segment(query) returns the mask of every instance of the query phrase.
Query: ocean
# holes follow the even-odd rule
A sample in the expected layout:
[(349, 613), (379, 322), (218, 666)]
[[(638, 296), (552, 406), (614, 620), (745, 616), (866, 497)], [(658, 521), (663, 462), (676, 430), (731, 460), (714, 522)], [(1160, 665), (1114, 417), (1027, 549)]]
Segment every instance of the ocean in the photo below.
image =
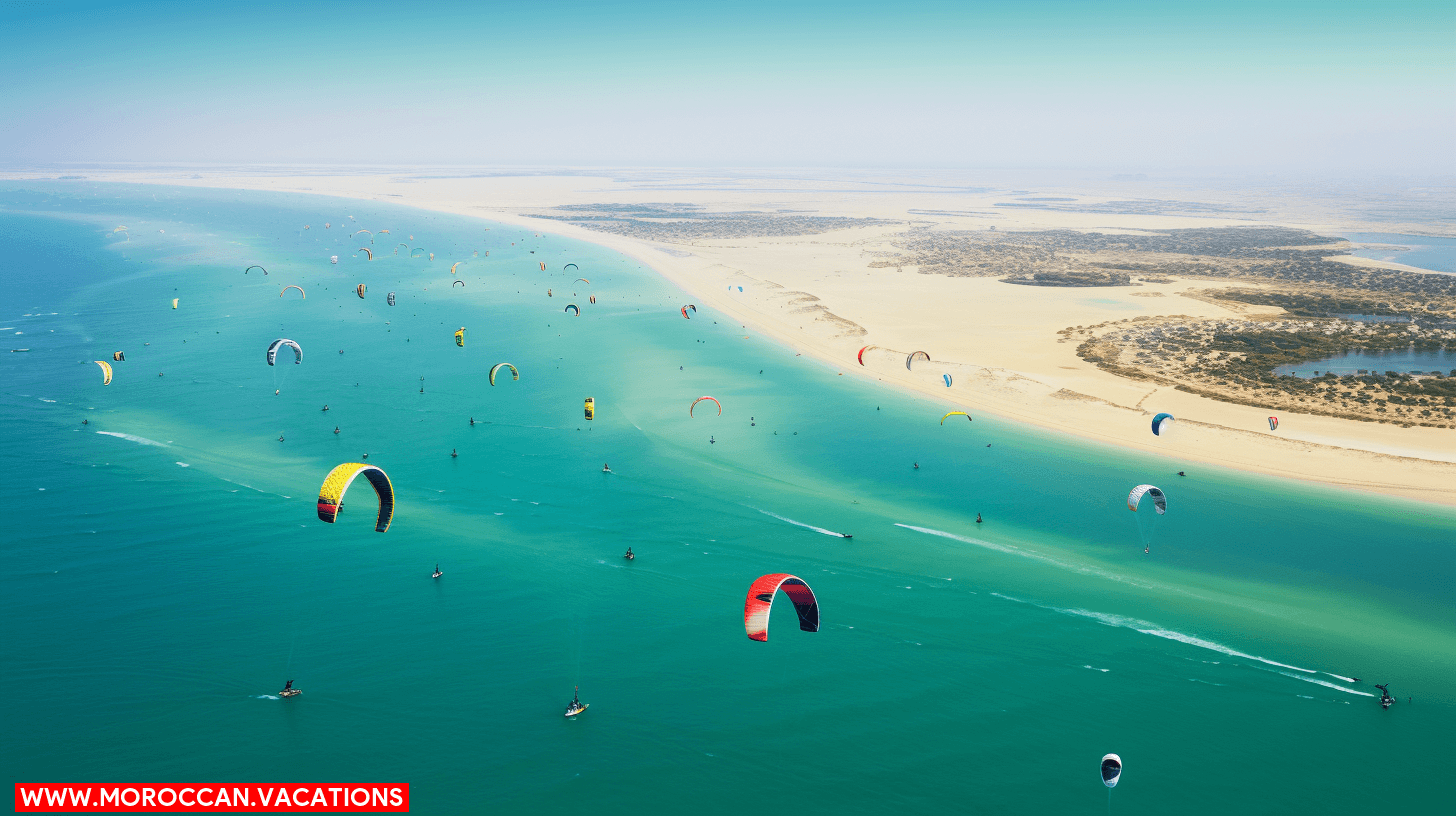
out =
[[(324, 196), (60, 181), (0, 183), (0, 463), (5, 514), (0, 581), (4, 737), (0, 757), (8, 782), (408, 782), (415, 813), (733, 813), (766, 804), (811, 813), (1422, 813), (1446, 807), (1456, 719), (1456, 510), (1181, 462), (1175, 427), (1161, 456), (1102, 446), (978, 412), (973, 383), (956, 383), (974, 420), (939, 420), (948, 408), (803, 357), (704, 306), (682, 318), (691, 297), (630, 259), (594, 245), (488, 221)], [(803, 577), (820, 600), (822, 630), (806, 634), (781, 595), (765, 644), (744, 636), (743, 599), (753, 578), (776, 571)], [(364, 456), (390, 476), (398, 502), (389, 532), (375, 533), (373, 492), (356, 482), (336, 525), (317, 520), (314, 498), (328, 470)], [(1128, 513), (1126, 495), (1139, 482), (1167, 491), (1167, 516)], [(1104, 753), (1120, 753), (1126, 769), (1110, 799), (1097, 770)], [(264, 351), (275, 338), (296, 340), (305, 354), (267, 366)], [(576, 686), (591, 709), (573, 721), (561, 715)], [(125, 352), (108, 387), (94, 362)], [(1372, 683), (1387, 683), (1401, 702), (1384, 712)], [(488, 385), (489, 367), (503, 361), (521, 372)], [(289, 678), (304, 694), (276, 698)]]

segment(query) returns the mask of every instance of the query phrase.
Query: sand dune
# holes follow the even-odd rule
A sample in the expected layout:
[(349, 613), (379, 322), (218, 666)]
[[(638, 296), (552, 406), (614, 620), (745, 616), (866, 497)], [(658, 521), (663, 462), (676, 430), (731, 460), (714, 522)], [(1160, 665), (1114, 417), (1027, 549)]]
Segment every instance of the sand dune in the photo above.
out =
[[(1076, 343), (1057, 333), (1065, 328), (1135, 317), (1223, 318), (1278, 309), (1213, 302), (1183, 296), (1209, 283), (1184, 279), (1133, 287), (1069, 288), (1007, 285), (996, 278), (921, 274), (914, 266), (894, 265), (893, 237), (910, 229), (1069, 229), (1136, 234), (1160, 229), (1278, 223), (1328, 232), (1372, 226), (1306, 203), (1283, 204), (1285, 211), (1330, 221), (1294, 223), (1221, 205), (1195, 213), (1121, 212), (1114, 196), (1080, 198), (1083, 209), (1043, 209), (1003, 191), (945, 191), (912, 181), (879, 193), (853, 181), (837, 184), (811, 179), (695, 179), (679, 177), (510, 176), (406, 179), (391, 174), (283, 175), (188, 173), (96, 173), (92, 179), (304, 192), (363, 198), (482, 217), (603, 244), (641, 261), (686, 290), (699, 305), (707, 305), (848, 375), (866, 377), (977, 413), (991, 413), (1108, 443), (1165, 454), (1169, 470), (1192, 470), (1204, 463), (1456, 505), (1456, 432), (1282, 412), (1278, 433), (1268, 432), (1268, 410), (1219, 401), (1100, 370), (1076, 356)], [(641, 205), (664, 201), (698, 206), (705, 212), (797, 212), (800, 218), (882, 219), (810, 234), (753, 237), (711, 221), (674, 225), (672, 242), (602, 231), (539, 216), (561, 205)], [(1152, 437), (1148, 421), (1161, 410), (1178, 416), (1177, 433), (1167, 438)], [(907, 371), (904, 356), (917, 348), (932, 360)], [(859, 366), (854, 355), (864, 345), (876, 346)], [(1140, 210), (1177, 210), (1154, 202)]]

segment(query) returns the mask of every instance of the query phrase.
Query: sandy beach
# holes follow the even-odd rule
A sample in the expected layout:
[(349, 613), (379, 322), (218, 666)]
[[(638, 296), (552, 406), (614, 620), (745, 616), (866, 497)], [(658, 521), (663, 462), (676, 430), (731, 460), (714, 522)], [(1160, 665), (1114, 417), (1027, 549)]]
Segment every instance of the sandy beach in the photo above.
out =
[[(1456, 504), (1456, 432), (1281, 411), (1278, 432), (1268, 431), (1268, 411), (1111, 374), (1080, 358), (1062, 329), (1128, 319), (1183, 315), (1195, 318), (1235, 318), (1280, 313), (1275, 307), (1228, 304), (1182, 296), (1209, 281), (1176, 279), (1138, 286), (1066, 287), (1008, 285), (996, 278), (923, 274), (913, 265), (893, 265), (894, 239), (908, 230), (1069, 230), (1140, 234), (1155, 230), (1269, 224), (1307, 229), (1327, 235), (1379, 226), (1380, 231), (1421, 230), (1422, 224), (1377, 225), (1311, 204), (1266, 203), (1257, 219), (1220, 204), (1195, 214), (1087, 211), (1119, 197), (1056, 191), (1044, 200), (1088, 205), (1079, 210), (1046, 209), (1026, 191), (938, 188), (922, 179), (827, 182), (812, 176), (697, 177), (667, 173), (435, 177), (422, 173), (253, 173), (198, 170), (183, 172), (86, 172), (92, 180), (300, 192), (383, 201), (485, 218), (604, 245), (640, 261), (685, 290), (687, 299), (730, 315), (750, 334), (766, 335), (841, 372), (921, 394), (973, 414), (994, 414), (1102, 442), (1165, 454), (1172, 470), (1191, 470), (1202, 463), (1445, 504)], [(852, 219), (849, 226), (808, 234), (693, 237), (668, 240), (606, 232), (559, 220), (553, 207), (650, 204), (692, 205), (708, 212), (801, 213), (815, 217)], [(1153, 437), (1148, 422), (1161, 410), (1177, 416), (1176, 434)], [(907, 370), (906, 354), (923, 349), (932, 361)], [(1399, 269), (1397, 265), (1352, 258), (1357, 266)], [(862, 366), (855, 354), (868, 345)]]

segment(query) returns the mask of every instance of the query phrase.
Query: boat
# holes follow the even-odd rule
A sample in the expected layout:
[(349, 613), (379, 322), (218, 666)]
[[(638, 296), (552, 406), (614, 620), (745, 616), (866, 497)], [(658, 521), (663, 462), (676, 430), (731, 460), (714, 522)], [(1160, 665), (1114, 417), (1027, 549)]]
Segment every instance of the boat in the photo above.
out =
[(293, 688), (292, 683), (294, 681), (290, 680), (286, 682), (285, 686), (279, 693), (279, 697), (288, 698), (300, 695), (301, 694), (301, 690)]
[(431, 577), (437, 579), (443, 575), (442, 571), (440, 571), (438, 563), (434, 572)]
[(635, 555), (629, 547), (623, 557), (627, 560), (635, 560)]
[(1102, 758), (1101, 765), (1101, 773), (1102, 779), (1106, 787), (1111, 788), (1115, 787), (1118, 783), (1122, 770), (1122, 762), (1117, 754), (1109, 753)]
[(850, 534), (840, 533), (841, 537), (847, 539), (851, 539), (854, 537)]

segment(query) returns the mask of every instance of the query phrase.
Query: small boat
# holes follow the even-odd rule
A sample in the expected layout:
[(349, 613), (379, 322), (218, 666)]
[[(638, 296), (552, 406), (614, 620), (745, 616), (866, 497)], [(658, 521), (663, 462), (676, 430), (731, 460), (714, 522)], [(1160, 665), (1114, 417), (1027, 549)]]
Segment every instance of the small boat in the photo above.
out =
[(443, 575), (442, 571), (439, 568), (438, 563), (435, 570), (431, 576), (432, 578), (437, 579)]
[(1118, 783), (1122, 770), (1122, 763), (1119, 756), (1116, 754), (1109, 753), (1102, 758), (1101, 765), (1101, 773), (1102, 779), (1106, 787), (1111, 788), (1115, 787)]
[(853, 537), (851, 534), (841, 533), (841, 537), (847, 539), (852, 539)]
[(301, 694), (301, 690), (293, 688), (292, 683), (294, 681), (290, 680), (286, 682), (285, 686), (279, 693), (279, 697), (288, 698), (300, 695)]
[(579, 702), (579, 687), (576, 687), (574, 694), (573, 700), (566, 709), (564, 716), (567, 718), (571, 718), (585, 711), (589, 706), (589, 704), (583, 704)]
[(635, 560), (635, 555), (630, 547), (623, 556), (625, 560)]

